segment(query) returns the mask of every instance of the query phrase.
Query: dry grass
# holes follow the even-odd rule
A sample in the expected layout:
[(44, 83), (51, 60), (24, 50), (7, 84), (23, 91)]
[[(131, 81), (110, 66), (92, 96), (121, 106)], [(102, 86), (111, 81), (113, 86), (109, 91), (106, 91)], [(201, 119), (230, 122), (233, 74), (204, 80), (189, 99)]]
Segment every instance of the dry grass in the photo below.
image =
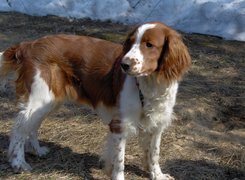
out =
[[(181, 83), (175, 110), (177, 117), (173, 124), (163, 135), (161, 149), (161, 166), (164, 172), (169, 173), (177, 179), (185, 180), (196, 179), (222, 180), (227, 179), (245, 179), (245, 128), (244, 115), (245, 69), (244, 65), (245, 53), (245, 43), (233, 41), (227, 41), (214, 37), (195, 34), (184, 34), (185, 42), (189, 46), (193, 61), (193, 67)], [(51, 151), (44, 159), (28, 154), (27, 159), (34, 169), (28, 173), (14, 174), (7, 161), (6, 154), (11, 125), (17, 111), (14, 99), (13, 89), (10, 84), (8, 91), (0, 93), (0, 179), (108, 179), (99, 168), (98, 164), (99, 156), (107, 130), (107, 128), (93, 112), (81, 106), (71, 104), (67, 104), (50, 116), (43, 124), (39, 132), (41, 144), (49, 147)], [(122, 42), (129, 28), (119, 24), (95, 22), (88, 20), (79, 20), (69, 21), (65, 19), (51, 16), (45, 17), (34, 17), (13, 13), (0, 13), (0, 50), (20, 41), (39, 37), (48, 34), (65, 33), (82, 34), (94, 36), (117, 42)], [(128, 142), (126, 157), (126, 179), (147, 179), (148, 175), (141, 167), (140, 159), (142, 154), (135, 137)]]

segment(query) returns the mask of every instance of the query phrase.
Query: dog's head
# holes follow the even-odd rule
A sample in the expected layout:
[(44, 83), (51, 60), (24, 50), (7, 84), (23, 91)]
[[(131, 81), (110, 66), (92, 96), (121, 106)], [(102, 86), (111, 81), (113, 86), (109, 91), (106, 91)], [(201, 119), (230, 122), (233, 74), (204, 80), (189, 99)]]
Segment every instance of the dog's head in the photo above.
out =
[(182, 78), (183, 73), (187, 70), (191, 63), (191, 59), (187, 49), (182, 40), (181, 35), (174, 30), (167, 26), (159, 22), (153, 22), (144, 24), (134, 29), (128, 36), (124, 44), (124, 51), (125, 55), (122, 59), (121, 64), (123, 71), (129, 75), (136, 76), (147, 76), (153, 73), (157, 73), (158, 78), (166, 80), (170, 82), (173, 80), (178, 80)]

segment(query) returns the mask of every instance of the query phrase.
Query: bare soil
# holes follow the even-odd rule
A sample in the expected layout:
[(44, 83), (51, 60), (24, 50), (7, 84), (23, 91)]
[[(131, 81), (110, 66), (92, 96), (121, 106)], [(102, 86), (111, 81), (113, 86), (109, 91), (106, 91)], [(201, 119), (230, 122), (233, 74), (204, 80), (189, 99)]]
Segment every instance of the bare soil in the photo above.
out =
[[(161, 151), (161, 165), (163, 172), (168, 173), (180, 180), (232, 180), (245, 179), (245, 113), (244, 109), (245, 103), (245, 42), (229, 41), (216, 37), (197, 34), (183, 34), (184, 40), (189, 48), (193, 61), (193, 66), (181, 83), (175, 109), (176, 117), (172, 125), (162, 136)], [(39, 137), (41, 144), (49, 147), (51, 151), (47, 156), (41, 158), (28, 154), (26, 155), (27, 161), (33, 166), (33, 171), (15, 174), (7, 162), (7, 150), (9, 142), (9, 136), (12, 124), (18, 110), (16, 105), (13, 84), (7, 84), (7, 91), (0, 92), (0, 179), (109, 179), (99, 167), (98, 160), (108, 128), (101, 121), (94, 112), (80, 105), (66, 104), (46, 119), (40, 128)], [(44, 35), (62, 33), (94, 36), (116, 42), (122, 43), (131, 28), (127, 26), (108, 22), (93, 21), (88, 19), (71, 20), (53, 16), (35, 17), (17, 13), (2, 13), (0, 15), (0, 51), (16, 43), (26, 40), (35, 39)], [(148, 179), (148, 174), (142, 169), (141, 160), (142, 152), (138, 145), (136, 136), (128, 141), (126, 156), (126, 179)]]

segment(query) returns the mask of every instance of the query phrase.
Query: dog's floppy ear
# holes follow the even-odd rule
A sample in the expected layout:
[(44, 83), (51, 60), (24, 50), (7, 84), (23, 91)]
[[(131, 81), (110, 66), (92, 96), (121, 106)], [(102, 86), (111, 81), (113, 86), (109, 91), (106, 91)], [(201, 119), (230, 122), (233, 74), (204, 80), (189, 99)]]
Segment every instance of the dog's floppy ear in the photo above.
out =
[(175, 31), (171, 29), (165, 30), (167, 29), (164, 30), (165, 36), (165, 40), (160, 58), (158, 62), (158, 78), (159, 80), (163, 78), (166, 81), (170, 83), (171, 81), (176, 80), (180, 80), (186, 70), (190, 67), (191, 63), (191, 58), (189, 54), (188, 50), (184, 43), (183, 43), (181, 35)]

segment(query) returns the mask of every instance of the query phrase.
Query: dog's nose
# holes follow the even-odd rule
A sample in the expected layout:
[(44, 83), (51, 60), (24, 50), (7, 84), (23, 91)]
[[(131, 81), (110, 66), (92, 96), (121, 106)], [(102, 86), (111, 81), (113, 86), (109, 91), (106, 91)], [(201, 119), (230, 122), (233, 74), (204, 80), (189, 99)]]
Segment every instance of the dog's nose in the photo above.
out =
[(129, 70), (130, 66), (130, 65), (125, 63), (121, 63), (121, 68), (126, 72)]

